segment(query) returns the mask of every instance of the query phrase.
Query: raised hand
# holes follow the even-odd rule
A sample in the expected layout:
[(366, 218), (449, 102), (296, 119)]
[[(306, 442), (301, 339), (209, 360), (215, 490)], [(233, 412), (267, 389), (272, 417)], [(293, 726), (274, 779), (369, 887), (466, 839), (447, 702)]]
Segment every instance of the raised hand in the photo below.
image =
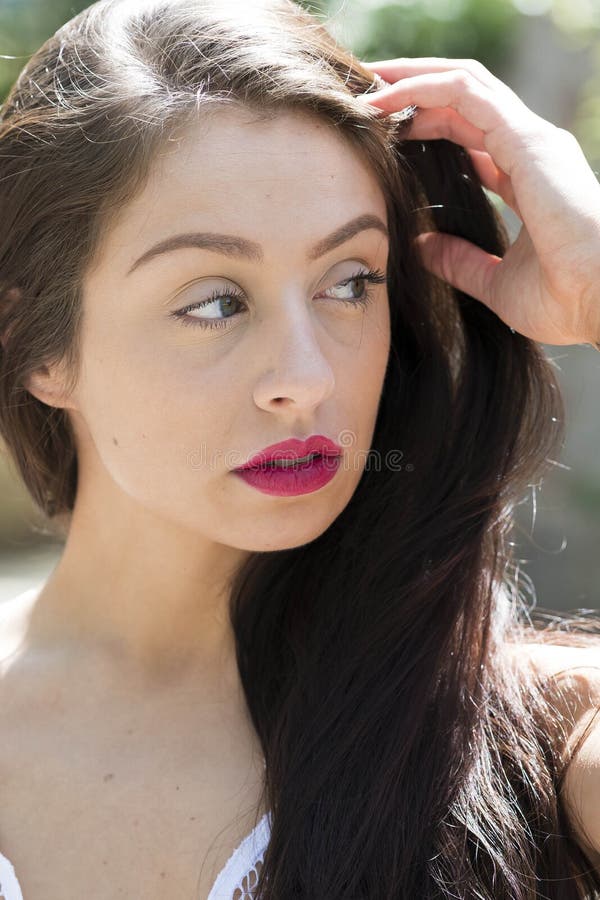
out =
[(556, 345), (590, 343), (600, 348), (600, 185), (573, 134), (548, 122), (528, 108), (516, 94), (478, 61), (435, 58), (403, 58), (362, 64), (379, 75), (389, 84), (360, 98), (389, 114), (414, 104), (418, 109), (407, 133), (407, 140), (449, 139), (467, 149), (484, 186), (499, 195), (523, 222), (519, 235), (501, 259), (461, 238), (434, 232), (419, 234), (418, 243), (424, 265), (438, 277), (485, 303), (509, 326), (533, 340)]

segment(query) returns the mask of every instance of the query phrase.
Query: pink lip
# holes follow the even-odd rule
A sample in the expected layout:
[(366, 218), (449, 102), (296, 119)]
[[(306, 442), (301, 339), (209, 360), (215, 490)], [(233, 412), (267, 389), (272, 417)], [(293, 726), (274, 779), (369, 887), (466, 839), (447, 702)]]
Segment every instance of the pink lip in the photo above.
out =
[(250, 467), (234, 470), (234, 474), (243, 480), (250, 486), (264, 493), (274, 496), (283, 496), (287, 497), (314, 492), (323, 487), (333, 479), (341, 464), (342, 456), (322, 456), (286, 469), (264, 466)]
[(263, 465), (273, 460), (289, 460), (300, 459), (312, 453), (325, 457), (338, 456), (343, 453), (342, 447), (323, 435), (312, 435), (305, 440), (293, 438), (266, 447), (242, 466), (238, 467), (234, 471), (241, 471)]
[[(274, 496), (293, 496), (313, 492), (320, 489), (333, 479), (341, 464), (343, 449), (325, 436), (315, 435), (304, 441), (293, 439), (267, 447), (243, 466), (233, 471), (249, 485), (264, 493)], [(274, 467), (267, 464), (270, 459), (300, 459), (311, 454), (320, 454), (310, 460), (288, 468)]]

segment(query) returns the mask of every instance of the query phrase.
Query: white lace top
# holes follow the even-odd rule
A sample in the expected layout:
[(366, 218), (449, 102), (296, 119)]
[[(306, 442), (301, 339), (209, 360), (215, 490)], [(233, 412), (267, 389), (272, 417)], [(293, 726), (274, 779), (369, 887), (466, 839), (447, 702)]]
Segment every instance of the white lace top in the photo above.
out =
[[(207, 900), (253, 900), (253, 889), (256, 885), (270, 836), (271, 813), (265, 813), (254, 829), (246, 836), (235, 850), (219, 874), (210, 891)], [(9, 860), (0, 853), (0, 900), (24, 900), (22, 891), (16, 876), (15, 870)]]

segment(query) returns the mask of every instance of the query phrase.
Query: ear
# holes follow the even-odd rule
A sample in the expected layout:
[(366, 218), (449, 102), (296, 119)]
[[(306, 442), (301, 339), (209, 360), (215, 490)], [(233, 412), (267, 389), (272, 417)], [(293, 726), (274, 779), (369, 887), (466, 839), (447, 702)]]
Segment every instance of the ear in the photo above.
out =
[[(30, 393), (39, 400), (47, 405), (59, 408), (76, 408), (70, 398), (67, 389), (66, 369), (64, 365), (51, 366), (53, 367), (44, 366), (26, 378), (23, 386)], [(4, 292), (0, 299), (0, 304), (10, 312), (18, 304), (23, 294), (19, 287), (14, 286)], [(12, 326), (10, 324), (0, 335), (0, 344), (4, 350), (8, 345)]]
[(24, 384), (25, 389), (37, 399), (49, 406), (66, 409), (73, 409), (77, 408), (67, 389), (66, 371), (63, 365), (57, 366), (43, 366), (35, 372), (29, 375)]

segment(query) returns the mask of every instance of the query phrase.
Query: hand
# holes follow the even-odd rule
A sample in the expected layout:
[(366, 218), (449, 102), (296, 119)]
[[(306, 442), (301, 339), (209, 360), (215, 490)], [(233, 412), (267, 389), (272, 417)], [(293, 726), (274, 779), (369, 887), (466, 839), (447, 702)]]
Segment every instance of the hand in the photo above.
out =
[(486, 304), (511, 328), (537, 341), (556, 345), (600, 342), (600, 185), (573, 134), (548, 122), (529, 109), (512, 90), (477, 61), (434, 58), (406, 58), (361, 64), (390, 83), (382, 89), (360, 97), (386, 113), (397, 112), (414, 103), (418, 108), (407, 135), (408, 140), (448, 139), (466, 148), (483, 185), (501, 197), (523, 222), (517, 238), (502, 258), (488, 253), (463, 238), (434, 232), (422, 233), (417, 240), (424, 267), (442, 279)]

